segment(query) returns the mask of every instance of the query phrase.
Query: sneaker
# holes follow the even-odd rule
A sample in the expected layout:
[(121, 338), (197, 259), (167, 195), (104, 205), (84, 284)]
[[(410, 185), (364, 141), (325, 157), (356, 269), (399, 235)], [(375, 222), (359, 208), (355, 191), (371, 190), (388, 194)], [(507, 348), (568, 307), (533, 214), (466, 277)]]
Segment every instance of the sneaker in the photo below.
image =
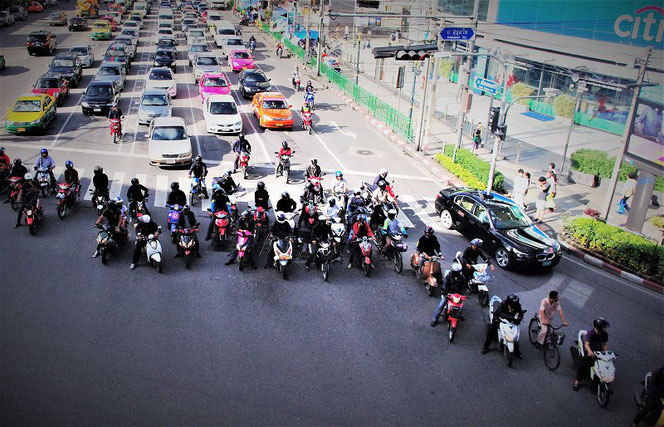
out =
[(352, 263), (349, 263), (347, 266), (348, 269), (351, 269), (352, 267)]
[(234, 260), (230, 260), (225, 263), (223, 264), (227, 266), (230, 265), (234, 264)]
[(438, 322), (434, 320), (434, 322), (433, 320), (430, 324), (431, 327), (435, 327), (436, 326)]
[(130, 270), (136, 269), (135, 268), (136, 266), (133, 262), (130, 266)]
[(578, 381), (575, 381), (573, 384), (573, 389), (574, 391), (578, 391), (580, 386)]
[(98, 250), (97, 249), (94, 253), (93, 258), (95, 258), (99, 256), (100, 254)]
[(483, 355), (487, 353), (488, 352), (488, 348), (483, 347), (481, 351), (482, 356)]
[(305, 265), (305, 270), (308, 270), (306, 271), (310, 270), (310, 265), (306, 264)]
[(14, 228), (17, 228), (21, 226), (21, 224), (20, 223), (16, 223), (14, 226)]

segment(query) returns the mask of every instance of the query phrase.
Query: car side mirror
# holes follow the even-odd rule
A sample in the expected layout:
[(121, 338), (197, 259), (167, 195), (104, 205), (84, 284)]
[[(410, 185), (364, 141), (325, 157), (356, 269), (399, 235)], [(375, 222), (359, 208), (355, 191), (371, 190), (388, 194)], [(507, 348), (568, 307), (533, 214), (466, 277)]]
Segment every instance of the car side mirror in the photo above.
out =
[(487, 221), (483, 221), (482, 223), (482, 227), (486, 229), (489, 229), (490, 227), (490, 223)]

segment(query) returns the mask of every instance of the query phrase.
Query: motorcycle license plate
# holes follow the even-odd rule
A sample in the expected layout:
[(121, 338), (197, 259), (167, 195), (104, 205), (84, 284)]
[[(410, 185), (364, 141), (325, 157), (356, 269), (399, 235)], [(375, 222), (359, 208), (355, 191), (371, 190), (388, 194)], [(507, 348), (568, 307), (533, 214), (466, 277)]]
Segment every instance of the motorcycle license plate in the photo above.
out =
[(101, 108), (94, 108), (93, 111), (96, 112), (101, 112)]
[(276, 125), (277, 127), (281, 127), (283, 125), (281, 123), (277, 123)]
[(26, 129), (27, 128), (17, 128), (17, 131), (24, 132)]
[(278, 259), (283, 260), (288, 260), (290, 257), (287, 255), (282, 255), (278, 257), (280, 258)]
[(542, 261), (542, 265), (543, 267), (548, 266), (549, 266), (553, 263), (550, 261), (544, 261), (543, 263)]

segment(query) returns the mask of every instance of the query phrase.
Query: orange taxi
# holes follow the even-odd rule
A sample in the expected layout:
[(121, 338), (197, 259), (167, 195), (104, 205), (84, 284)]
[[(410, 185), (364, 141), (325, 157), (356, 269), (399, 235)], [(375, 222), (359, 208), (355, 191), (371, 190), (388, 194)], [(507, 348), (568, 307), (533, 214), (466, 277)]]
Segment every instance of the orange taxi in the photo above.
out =
[(292, 105), (289, 104), (287, 99), (280, 93), (276, 92), (265, 92), (254, 95), (252, 102), (252, 107), (254, 114), (258, 120), (261, 128), (285, 128), (292, 129), (294, 125), (294, 119), (291, 109)]

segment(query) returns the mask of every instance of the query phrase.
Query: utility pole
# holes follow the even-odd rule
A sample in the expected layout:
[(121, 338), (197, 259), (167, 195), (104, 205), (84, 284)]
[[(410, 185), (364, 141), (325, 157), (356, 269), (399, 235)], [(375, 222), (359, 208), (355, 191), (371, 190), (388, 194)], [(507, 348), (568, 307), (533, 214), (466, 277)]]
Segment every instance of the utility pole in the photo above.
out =
[(360, 46), (361, 42), (359, 34), (356, 41), (357, 43), (357, 50), (356, 67), (355, 84), (357, 85), (359, 81), (360, 67)]
[(648, 62), (652, 53), (652, 47), (647, 47), (645, 60), (641, 60), (637, 79), (634, 88), (634, 92), (623, 135), (622, 142), (622, 149), (616, 160), (610, 182), (602, 212), (602, 218), (606, 221), (608, 217), (613, 201), (621, 164), (626, 153), (633, 130), (634, 123), (636, 116), (636, 109), (640, 93), (644, 80)]
[(577, 82), (575, 101), (574, 108), (572, 114), (570, 125), (568, 130), (565, 144), (563, 154), (561, 165), (559, 172), (559, 176), (563, 176), (567, 153), (574, 124), (575, 124), (575, 115), (578, 110), (581, 96), (587, 90), (584, 82)]
[(311, 7), (309, 7), (309, 8), (306, 15), (306, 32), (305, 53), (305, 57), (308, 58), (310, 53), (310, 41), (311, 13)]
[(414, 105), (415, 93), (417, 78), (419, 75), (421, 71), (420, 71), (419, 67), (417, 67), (415, 61), (412, 66), (413, 76), (413, 82), (411, 94), (411, 100), (409, 110), (409, 120), (413, 121), (412, 120)]
[(324, 39), (323, 34), (324, 28), (324, 24), (323, 20), (324, 16), (324, 6), (325, 0), (320, 0), (319, 9), (319, 20), (320, 18), (319, 31), (317, 57), (316, 72), (318, 77), (320, 76), (321, 62), (322, 58), (322, 54)]
[(429, 78), (432, 59), (430, 55), (426, 59), (426, 63), (424, 79), (425, 78), (423, 95), (422, 100), (420, 106), (420, 110), (419, 127), (417, 137), (417, 151), (421, 151), (422, 147), (422, 141), (424, 133), (425, 127), (424, 118), (425, 120), (425, 107), (428, 101), (427, 97), (429, 85)]
[(426, 128), (424, 148), (424, 153), (427, 154), (429, 145), (431, 141), (432, 135), (432, 130), (433, 122), (435, 117), (436, 103), (436, 95), (437, 83), (439, 75), (438, 64), (437, 58), (434, 56), (432, 61), (433, 79), (431, 90), (430, 100), (426, 122)]

